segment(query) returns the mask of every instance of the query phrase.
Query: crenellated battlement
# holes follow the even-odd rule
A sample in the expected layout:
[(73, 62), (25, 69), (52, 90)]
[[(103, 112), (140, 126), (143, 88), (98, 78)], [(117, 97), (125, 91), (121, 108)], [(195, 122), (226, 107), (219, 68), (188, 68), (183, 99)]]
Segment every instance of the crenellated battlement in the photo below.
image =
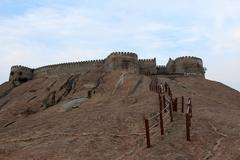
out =
[(161, 69), (166, 69), (166, 65), (157, 65), (156, 68)]
[(20, 65), (16, 65), (11, 67), (11, 71), (21, 70), (24, 71), (32, 71), (32, 69), (31, 68)]
[(140, 73), (146, 74), (144, 73), (156, 74), (156, 58), (152, 58), (154, 59), (140, 59), (138, 60), (138, 64), (140, 69)]
[(197, 57), (191, 56), (181, 56), (183, 57), (179, 57), (174, 60), (176, 62), (187, 61), (191, 62), (189, 61), (196, 61), (200, 63), (202, 63), (202, 59)]
[(133, 52), (112, 52), (108, 57), (115, 55), (124, 56), (131, 56), (135, 58), (138, 58), (137, 54)]
[(138, 57), (136, 53), (130, 52), (113, 52), (105, 59), (104, 66), (105, 71), (122, 70), (127, 71), (133, 73), (137, 73), (139, 72), (138, 65), (137, 60), (138, 62)]
[(70, 74), (83, 73), (88, 71), (95, 70), (102, 68), (104, 65), (105, 60), (89, 60), (89, 61), (71, 62), (67, 63), (63, 63), (51, 65), (41, 67), (34, 69), (33, 76), (34, 78), (51, 75), (55, 75), (67, 73)]
[(11, 69), (10, 75), (9, 77), (9, 81), (12, 81), (14, 85), (18, 85), (22, 83), (32, 79), (33, 75), (33, 69), (23, 66), (19, 65), (14, 65), (16, 66), (12, 66)]
[(167, 69), (166, 67), (167, 73), (168, 73), (175, 74), (173, 73), (188, 75), (202, 75), (204, 76), (205, 71), (204, 71), (202, 59), (198, 58), (199, 57), (187, 56), (181, 56), (183, 57), (179, 57), (174, 60), (170, 59), (169, 60), (167, 64)]
[(166, 74), (167, 72), (166, 65), (157, 65), (156, 70), (157, 70), (157, 74)]
[(152, 58), (154, 59), (139, 59), (138, 62), (139, 64), (148, 63), (155, 63), (156, 62), (156, 58)]
[[(90, 71), (96, 70), (97, 71), (101, 70), (107, 72), (116, 70), (120, 70), (138, 74), (138, 73), (143, 74), (165, 74), (163, 75), (172, 74), (177, 74), (181, 73), (183, 75), (204, 75), (204, 71), (202, 61), (201, 59), (196, 57), (190, 56), (179, 57), (174, 60), (170, 58), (167, 65), (156, 65), (156, 58), (150, 59), (138, 59), (138, 54), (131, 52), (113, 52), (104, 59), (98, 60), (92, 60), (76, 62), (63, 63), (43, 66), (38, 68), (33, 69), (31, 68), (19, 65), (13, 66), (11, 67), (10, 80), (11, 81), (17, 84), (36, 78), (48, 76), (52, 75), (69, 74), (73, 74), (84, 73)], [(20, 82), (16, 83), (15, 82)]]
[(79, 67), (85, 65), (95, 65), (100, 64), (98, 65), (103, 65), (105, 60), (91, 60), (87, 61), (73, 62), (66, 63), (63, 63), (51, 65), (44, 66), (34, 69), (34, 72), (37, 73), (41, 72), (42, 71), (54, 69), (58, 67), (66, 68), (70, 68)]

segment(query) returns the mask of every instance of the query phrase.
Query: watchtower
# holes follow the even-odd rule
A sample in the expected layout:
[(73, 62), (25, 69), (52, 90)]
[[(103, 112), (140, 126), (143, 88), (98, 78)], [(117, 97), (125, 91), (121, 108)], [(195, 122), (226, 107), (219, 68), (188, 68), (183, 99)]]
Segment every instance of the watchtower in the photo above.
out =
[(132, 73), (139, 73), (138, 58), (137, 54), (130, 52), (113, 52), (106, 58), (105, 63), (105, 69), (106, 71), (119, 70), (126, 71)]

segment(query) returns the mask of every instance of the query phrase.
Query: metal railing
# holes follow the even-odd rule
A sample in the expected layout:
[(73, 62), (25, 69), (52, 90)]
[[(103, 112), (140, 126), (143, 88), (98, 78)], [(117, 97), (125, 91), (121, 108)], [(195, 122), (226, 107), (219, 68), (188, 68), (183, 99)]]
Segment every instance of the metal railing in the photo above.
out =
[(150, 77), (152, 78), (151, 82), (149, 86), (150, 91), (154, 91), (154, 92), (158, 93), (159, 105), (159, 112), (152, 116), (148, 118), (144, 117), (146, 136), (147, 148), (150, 148), (151, 146), (150, 134), (152, 129), (158, 126), (160, 127), (160, 134), (163, 135), (168, 124), (172, 122), (173, 122), (173, 111), (177, 112), (178, 110), (178, 105), (181, 104), (181, 112), (184, 113), (185, 107), (186, 105), (186, 115), (185, 113), (186, 121), (186, 137), (187, 141), (191, 141), (190, 135), (190, 131), (192, 115), (192, 105), (191, 98), (187, 98), (189, 99), (185, 105), (185, 99), (183, 96), (179, 97), (172, 98), (172, 92), (169, 86), (166, 82), (164, 84), (159, 82), (157, 78), (158, 77)]
[(186, 135), (187, 141), (191, 141), (190, 134), (190, 129), (191, 125), (192, 121), (191, 123), (192, 115), (192, 107), (191, 98), (189, 98), (188, 101), (187, 106), (187, 110), (185, 115), (186, 117)]

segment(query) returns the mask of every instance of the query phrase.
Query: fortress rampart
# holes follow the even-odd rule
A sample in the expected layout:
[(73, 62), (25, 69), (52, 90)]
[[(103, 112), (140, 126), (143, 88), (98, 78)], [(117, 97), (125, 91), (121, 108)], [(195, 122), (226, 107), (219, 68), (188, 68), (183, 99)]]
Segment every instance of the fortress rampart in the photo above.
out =
[(141, 74), (151, 73), (152, 74), (156, 74), (156, 58), (152, 59), (142, 59), (138, 60), (139, 69)]
[(109, 72), (111, 71), (118, 70), (124, 71), (137, 74), (155, 74), (162, 75), (160, 74), (166, 75), (170, 74), (193, 75), (197, 75), (204, 76), (205, 72), (204, 73), (203, 63), (200, 58), (187, 56), (177, 58), (174, 60), (170, 58), (166, 65), (156, 65), (156, 58), (150, 59), (138, 59), (138, 54), (131, 52), (112, 52), (107, 58), (100, 60), (94, 60), (77, 62), (65, 63), (50, 65), (45, 66), (34, 69), (29, 68), (21, 65), (12, 66), (9, 80), (17, 84), (20, 84), (26, 81), (37, 78), (42, 77), (53, 75), (57, 75), (66, 73), (71, 74), (83, 73), (88, 71), (101, 70)]
[(76, 73), (80, 73), (85, 72), (91, 70), (96, 70), (102, 68), (104, 64), (104, 60), (92, 60), (90, 61), (74, 62), (58, 64), (41, 67), (34, 69), (33, 76), (35, 78), (43, 76), (52, 75), (56, 75), (64, 73), (69, 73), (71, 74)]
[(130, 52), (112, 52), (105, 60), (104, 68), (106, 71), (119, 70), (127, 70), (128, 72), (135, 73), (139, 73), (138, 61), (138, 57), (137, 54)]
[(203, 66), (203, 63), (201, 59), (196, 57), (188, 56), (183, 56), (185, 57), (181, 57), (174, 59), (176, 60), (169, 59), (169, 60), (166, 67), (168, 73), (175, 74), (173, 73), (182, 74), (189, 74), (204, 75), (205, 73)]
[(30, 68), (24, 66), (18, 65), (16, 66), (12, 66), (11, 69), (9, 80), (9, 81), (22, 83), (32, 79), (33, 77), (33, 70)]
[(167, 74), (166, 66), (164, 65), (158, 65), (156, 68), (157, 75), (158, 74)]
[(112, 56), (127, 56), (131, 57), (135, 59), (138, 59), (138, 57), (136, 53), (130, 52), (113, 52), (105, 59), (107, 59)]

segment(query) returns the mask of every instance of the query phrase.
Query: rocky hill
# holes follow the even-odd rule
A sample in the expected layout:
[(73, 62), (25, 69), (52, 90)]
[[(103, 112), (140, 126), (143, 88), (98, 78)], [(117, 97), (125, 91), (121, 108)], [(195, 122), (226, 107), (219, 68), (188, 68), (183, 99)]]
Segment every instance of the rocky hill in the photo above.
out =
[(66, 74), (35, 79), (14, 87), (8, 81), (0, 86), (0, 159), (3, 160), (65, 160), (69, 159), (94, 160), (128, 160), (126, 159), (143, 160), (147, 159), (156, 160), (197, 160), (201, 159), (206, 160), (240, 160), (240, 93), (218, 82), (211, 81), (198, 77), (178, 77), (164, 78), (162, 75), (157, 77), (159, 81), (168, 83), (172, 89), (173, 97), (191, 97), (193, 106), (193, 115), (191, 131), (191, 142), (187, 142), (185, 136), (185, 117), (183, 113), (179, 112), (174, 112), (174, 121), (167, 126), (165, 135), (161, 137), (159, 127), (152, 128), (151, 137), (152, 148), (146, 148), (145, 130), (143, 119), (143, 115), (150, 116), (158, 112), (159, 109), (158, 94), (149, 90), (150, 77), (142, 75), (117, 72), (108, 73), (91, 71), (93, 72), (72, 75)]

